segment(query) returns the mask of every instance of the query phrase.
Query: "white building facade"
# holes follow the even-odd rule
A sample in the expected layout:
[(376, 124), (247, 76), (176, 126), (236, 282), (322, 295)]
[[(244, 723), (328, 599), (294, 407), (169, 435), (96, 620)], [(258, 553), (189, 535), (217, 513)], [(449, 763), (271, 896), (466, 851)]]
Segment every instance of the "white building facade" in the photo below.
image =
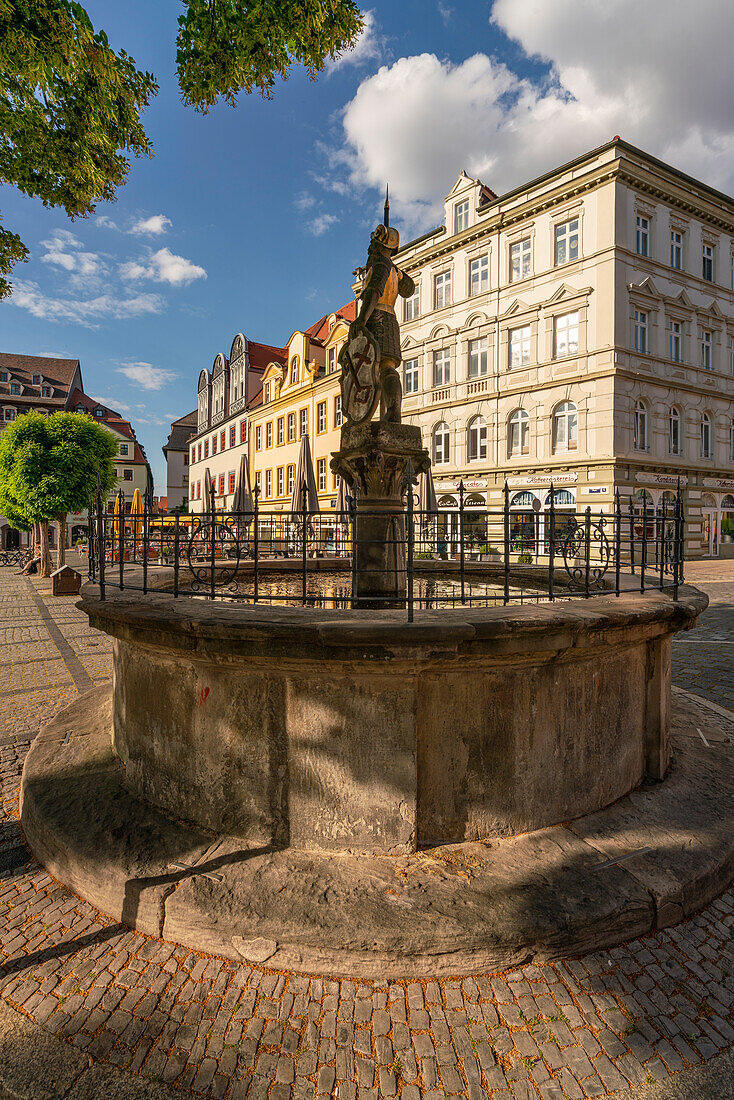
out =
[(477, 513), (502, 508), (505, 480), (509, 487), (514, 529), (538, 545), (553, 482), (557, 507), (611, 511), (617, 489), (626, 509), (631, 498), (637, 511), (671, 500), (679, 479), (684, 494), (688, 556), (734, 555), (734, 201), (619, 140), (614, 141), (500, 198), (463, 172), (446, 201), (444, 225), (405, 246), (395, 261), (416, 280), (416, 296), (404, 303), (401, 325), (403, 364), (403, 420), (420, 426), (431, 456), (443, 527), (450, 541), (456, 535), (459, 480), (463, 480), (468, 507)]

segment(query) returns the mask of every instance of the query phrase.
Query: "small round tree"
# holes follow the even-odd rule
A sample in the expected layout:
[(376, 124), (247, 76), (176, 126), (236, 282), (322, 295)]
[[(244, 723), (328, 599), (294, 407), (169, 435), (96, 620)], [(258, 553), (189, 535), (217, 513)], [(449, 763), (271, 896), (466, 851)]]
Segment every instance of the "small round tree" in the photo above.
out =
[(116, 481), (114, 460), (118, 447), (111, 433), (82, 413), (58, 412), (48, 416), (30, 412), (12, 422), (0, 436), (0, 513), (6, 516), (11, 526), (26, 530), (35, 522), (40, 528), (41, 564), (40, 575), (50, 576), (51, 565), (47, 524), (54, 519), (59, 522), (58, 566), (65, 562), (66, 518), (68, 513), (84, 511), (99, 482), (103, 496), (110, 492)]

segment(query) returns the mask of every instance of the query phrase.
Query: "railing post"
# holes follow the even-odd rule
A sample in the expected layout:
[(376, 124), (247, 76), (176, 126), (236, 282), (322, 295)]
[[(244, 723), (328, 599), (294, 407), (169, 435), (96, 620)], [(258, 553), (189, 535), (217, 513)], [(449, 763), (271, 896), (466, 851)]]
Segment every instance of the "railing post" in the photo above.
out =
[(642, 535), (641, 555), (640, 578), (640, 588), (641, 594), (645, 589), (645, 575), (647, 560), (647, 492), (643, 488), (643, 512)]
[(657, 554), (659, 570), (659, 587), (662, 592), (664, 586), (665, 536), (667, 513), (667, 503), (665, 499), (665, 493), (663, 493), (660, 512), (659, 523), (659, 549)]
[(684, 516), (680, 480), (680, 476), (678, 480), (676, 502), (675, 536), (674, 541), (674, 600), (678, 600), (678, 590), (683, 581), (684, 529)]
[(258, 506), (259, 494), (259, 488), (256, 480), (253, 496), (254, 501), (253, 524), (254, 522), (253, 539), (254, 564), (253, 571), (253, 602), (257, 604), (259, 595), (259, 510)]
[(302, 512), (302, 605), (305, 606), (307, 601), (307, 501), (307, 488), (304, 483), (301, 490)]
[(555, 545), (555, 515), (554, 492), (553, 482), (551, 482), (550, 491), (549, 525), (548, 542), (548, 553), (549, 557), (548, 574), (548, 589), (550, 601), (554, 601), (554, 567)]
[(407, 470), (407, 512), (408, 532), (406, 576), (407, 584), (407, 603), (408, 621), (413, 623), (414, 613), (414, 592), (413, 588), (414, 576), (414, 504), (413, 495), (414, 475), (412, 463), (409, 458)]
[(634, 575), (635, 571), (634, 527), (634, 510), (632, 497), (630, 497), (628, 508), (629, 514), (630, 551), (630, 558), (631, 574)]
[(124, 495), (121, 489), (118, 494), (119, 504), (119, 584), (120, 591), (124, 589), (124, 564), (125, 522)]
[(465, 544), (464, 521), (464, 486), (462, 478), (459, 485), (459, 527), (460, 549), (460, 590), (461, 594), (460, 599), (462, 605), (465, 605)]
[(95, 578), (95, 545), (94, 530), (96, 519), (94, 504), (94, 496), (92, 495), (89, 500), (88, 509), (88, 548), (87, 552), (88, 560), (88, 579), (93, 582)]
[(99, 559), (99, 577), (100, 599), (105, 600), (105, 517), (102, 502), (101, 489), (98, 489), (97, 496), (97, 509), (98, 529), (97, 548)]
[(143, 593), (147, 594), (148, 545), (149, 541), (149, 511), (150, 505), (147, 491), (143, 503), (142, 543), (143, 557)]
[(503, 520), (504, 518), (504, 603), (506, 606), (509, 602), (509, 576), (510, 534), (509, 490), (507, 481), (505, 481), (503, 497), (504, 501)]
[(351, 532), (351, 575), (352, 597), (352, 608), (357, 594), (357, 519), (356, 496), (356, 481), (352, 487), (352, 491), (348, 497), (348, 509), (349, 521)]
[(179, 591), (179, 540), (180, 534), (179, 517), (179, 513), (176, 511), (174, 529), (174, 588), (173, 590), (174, 598), (178, 597)]
[(615, 594), (618, 598), (620, 591), (621, 549), (621, 529), (622, 521), (619, 488), (615, 489)]
[(589, 504), (585, 510), (585, 595), (588, 599), (590, 595), (590, 565), (591, 543), (591, 507)]
[(216, 530), (215, 532), (216, 517), (215, 504), (212, 498), (212, 507), (210, 513), (211, 547), (210, 562), (210, 572), (211, 598), (214, 598), (215, 590), (215, 540)]

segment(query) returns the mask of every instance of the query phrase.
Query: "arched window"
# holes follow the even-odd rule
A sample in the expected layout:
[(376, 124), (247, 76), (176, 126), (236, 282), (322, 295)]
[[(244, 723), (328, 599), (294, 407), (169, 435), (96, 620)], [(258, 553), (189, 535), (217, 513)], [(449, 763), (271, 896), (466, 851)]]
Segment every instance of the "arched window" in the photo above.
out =
[(670, 411), (669, 416), (669, 454), (678, 456), (682, 454), (681, 416), (677, 407), (673, 406)]
[(734, 463), (734, 420), (733, 418), (730, 425), (729, 436), (729, 460)]
[(450, 460), (450, 433), (448, 424), (444, 422), (440, 422), (434, 429), (433, 434), (433, 460), (434, 464), (447, 464)]
[(507, 448), (509, 457), (516, 457), (529, 454), (529, 415), (527, 411), (522, 409), (515, 409), (508, 420), (508, 437)]
[(710, 458), (713, 456), (712, 445), (712, 432), (711, 419), (708, 413), (704, 413), (701, 418), (700, 431), (700, 454), (702, 458)]
[(291, 370), (290, 379), (291, 383), (297, 383), (299, 378), (299, 360), (298, 356), (294, 356), (291, 361)]
[(642, 401), (638, 400), (635, 404), (634, 411), (634, 449), (646, 452), (649, 448), (647, 409)]
[(555, 411), (553, 416), (552, 439), (553, 452), (562, 452), (577, 449), (578, 429), (577, 406), (572, 402), (563, 402)]
[(480, 415), (473, 417), (468, 426), (467, 433), (467, 451), (468, 461), (472, 461), (487, 458), (487, 426), (485, 418)]

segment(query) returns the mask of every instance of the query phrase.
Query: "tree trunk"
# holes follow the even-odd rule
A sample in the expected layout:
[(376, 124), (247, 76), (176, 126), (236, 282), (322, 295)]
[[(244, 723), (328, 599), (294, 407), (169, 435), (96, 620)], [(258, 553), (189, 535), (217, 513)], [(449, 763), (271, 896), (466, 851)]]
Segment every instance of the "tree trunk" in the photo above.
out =
[(52, 565), (49, 544), (49, 533), (47, 520), (40, 523), (40, 548), (41, 558), (39, 574), (42, 577), (50, 578)]
[(57, 569), (65, 565), (65, 554), (67, 535), (67, 515), (64, 513), (57, 517), (58, 521), (58, 537), (57, 560)]

